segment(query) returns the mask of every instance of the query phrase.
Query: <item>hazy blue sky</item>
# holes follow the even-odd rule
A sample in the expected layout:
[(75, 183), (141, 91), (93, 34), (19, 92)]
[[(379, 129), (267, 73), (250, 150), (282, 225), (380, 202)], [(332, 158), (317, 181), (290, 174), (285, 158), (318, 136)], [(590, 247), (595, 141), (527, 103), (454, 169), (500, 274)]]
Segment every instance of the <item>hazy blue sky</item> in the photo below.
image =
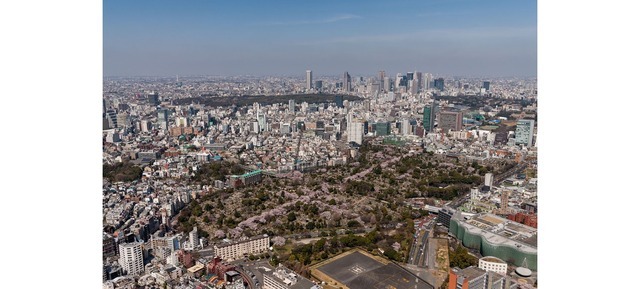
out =
[(537, 67), (537, 3), (533, 0), (460, 0), (362, 1), (327, 0), (319, 1), (284, 1), (142, 0), (105, 0), (103, 5), (104, 21), (104, 76), (232, 75), (304, 75), (305, 69), (312, 69), (315, 75), (337, 75), (347, 71), (354, 75), (374, 75), (379, 70), (385, 70), (387, 74), (417, 70), (442, 75), (491, 76), (535, 76)]

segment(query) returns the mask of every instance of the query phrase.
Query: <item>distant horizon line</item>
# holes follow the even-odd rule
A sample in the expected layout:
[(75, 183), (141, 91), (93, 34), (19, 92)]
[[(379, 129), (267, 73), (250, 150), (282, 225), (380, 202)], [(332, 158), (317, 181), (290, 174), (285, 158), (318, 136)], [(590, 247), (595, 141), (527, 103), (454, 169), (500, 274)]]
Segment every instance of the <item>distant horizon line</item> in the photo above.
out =
[[(103, 76), (103, 79), (110, 78), (173, 78), (177, 77), (182, 78), (200, 78), (204, 77), (221, 78), (244, 77), (262, 78), (271, 77), (285, 77), (306, 79), (306, 75), (302, 73), (300, 74), (284, 74), (262, 75), (243, 74), (229, 75), (202, 74), (184, 75), (177, 74), (175, 75), (115, 75)], [(537, 78), (537, 75), (521, 75), (499, 76), (475, 76), (463, 75), (441, 74), (437, 74), (431, 73), (434, 77), (457, 78)], [(342, 78), (343, 74), (318, 74), (313, 77), (335, 77)], [(362, 77), (372, 77), (379, 76), (376, 74), (368, 74), (364, 75), (356, 75)], [(418, 71), (417, 72), (428, 73), (430, 72)], [(395, 76), (396, 73), (390, 74)], [(350, 73), (352, 77), (355, 75)], [(407, 71), (410, 72), (416, 72), (416, 71)]]

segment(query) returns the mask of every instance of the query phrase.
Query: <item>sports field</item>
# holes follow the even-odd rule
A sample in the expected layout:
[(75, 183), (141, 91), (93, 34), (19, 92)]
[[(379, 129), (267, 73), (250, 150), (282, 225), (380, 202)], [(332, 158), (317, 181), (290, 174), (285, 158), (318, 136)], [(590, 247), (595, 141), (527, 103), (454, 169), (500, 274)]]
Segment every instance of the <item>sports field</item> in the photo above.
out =
[(312, 268), (312, 274), (313, 276), (334, 286), (352, 289), (411, 289), (420, 288), (431, 289), (435, 287), (414, 275), (403, 268), (393, 263), (360, 250), (353, 250), (344, 253), (317, 265)]

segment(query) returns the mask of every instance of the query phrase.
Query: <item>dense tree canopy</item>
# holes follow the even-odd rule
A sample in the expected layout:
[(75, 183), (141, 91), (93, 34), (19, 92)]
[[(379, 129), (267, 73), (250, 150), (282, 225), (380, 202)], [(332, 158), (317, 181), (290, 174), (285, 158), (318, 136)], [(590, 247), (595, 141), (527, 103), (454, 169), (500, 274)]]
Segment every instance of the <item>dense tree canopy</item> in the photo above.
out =
[(103, 177), (107, 178), (110, 182), (128, 182), (133, 181), (139, 179), (142, 175), (142, 168), (132, 163), (128, 162), (121, 162), (113, 165), (103, 164)]
[(226, 162), (214, 162), (203, 165), (194, 175), (193, 180), (205, 183), (212, 183), (217, 180), (225, 181), (225, 175), (240, 174), (244, 173), (244, 170), (237, 164), (230, 163)]
[(465, 268), (472, 265), (477, 265), (478, 259), (468, 253), (468, 250), (460, 245), (458, 245), (454, 251), (449, 253), (450, 267)]

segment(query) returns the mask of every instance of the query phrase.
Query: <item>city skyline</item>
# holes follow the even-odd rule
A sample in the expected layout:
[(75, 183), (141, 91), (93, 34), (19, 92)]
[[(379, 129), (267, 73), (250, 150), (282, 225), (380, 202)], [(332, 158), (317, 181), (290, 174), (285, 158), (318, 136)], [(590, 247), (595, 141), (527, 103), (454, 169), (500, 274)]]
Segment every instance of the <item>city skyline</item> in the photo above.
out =
[(308, 69), (323, 75), (339, 75), (346, 71), (355, 74), (372, 74), (379, 70), (398, 72), (418, 70), (441, 75), (463, 75), (473, 77), (529, 77), (537, 75), (537, 20), (536, 1), (494, 1), (490, 3), (468, 0), (455, 1), (408, 1), (400, 3), (378, 2), (342, 2), (304, 3), (293, 1), (270, 3), (253, 2), (241, 7), (236, 3), (216, 2), (199, 2), (181, 3), (140, 1), (136, 2), (109, 1), (104, 3), (103, 76), (248, 75), (291, 75), (302, 74)]
[[(265, 95), (263, 83), (268, 83), (267, 89), (276, 89), (288, 91), (304, 88), (305, 69), (313, 70), (314, 76), (319, 79), (328, 74), (341, 76), (339, 80), (326, 79), (330, 85), (347, 79), (345, 71), (349, 72), (353, 82), (354, 91), (371, 81), (365, 76), (375, 76), (379, 70), (386, 70), (386, 76), (393, 77), (396, 72), (419, 71), (433, 74), (432, 81), (444, 75), (445, 82), (452, 80), (445, 75), (457, 75), (465, 72), (448, 72), (432, 63), (418, 65), (414, 68), (407, 64), (392, 67), (379, 62), (374, 69), (356, 67), (354, 63), (338, 64), (332, 72), (306, 62), (286, 73), (267, 71), (269, 76), (296, 76), (295, 80), (265, 77), (261, 80), (248, 78), (244, 80), (232, 77), (251, 74), (238, 66), (238, 71), (204, 71), (213, 61), (203, 61), (198, 71), (173, 71), (181, 63), (186, 63), (187, 57), (161, 65), (151, 66), (153, 59), (163, 59), (155, 56), (172, 56), (155, 51), (147, 57), (141, 49), (134, 51), (126, 48), (146, 45), (160, 47), (167, 45), (160, 45), (168, 36), (145, 37), (142, 29), (127, 23), (111, 11), (118, 3), (122, 3), (120, 10), (130, 10), (128, 18), (149, 19), (158, 18), (155, 22), (166, 23), (168, 13), (161, 13), (141, 8), (131, 9), (122, 1), (71, 1), (55, 2), (49, 1), (5, 2), (2, 10), (7, 44), (3, 46), (3, 69), (7, 90), (7, 107), (14, 108), (3, 114), (7, 128), (7, 140), (47, 140), (47, 146), (43, 147), (42, 141), (22, 141), (19, 147), (5, 141), (5, 146), (12, 149), (5, 166), (8, 172), (5, 176), (8, 185), (5, 203), (12, 205), (8, 210), (3, 210), (3, 217), (8, 220), (20, 218), (20, 221), (6, 222), (8, 233), (17, 236), (32, 236), (19, 244), (26, 248), (38, 248), (42, 236), (55, 236), (46, 242), (53, 250), (46, 250), (45, 254), (35, 254), (36, 250), (24, 251), (17, 247), (8, 254), (12, 263), (7, 274), (9, 284), (19, 286), (34, 280), (34, 271), (24, 269), (33, 267), (35, 261), (44, 258), (55, 261), (56, 268), (74, 268), (72, 274), (62, 274), (57, 270), (36, 270), (40, 280), (63, 284), (68, 288), (86, 288), (88, 284), (96, 285), (105, 273), (104, 267), (118, 263), (119, 245), (113, 234), (107, 239), (99, 233), (75, 234), (74, 229), (103, 231), (106, 197), (113, 195), (115, 203), (132, 203), (137, 206), (129, 207), (133, 216), (140, 213), (141, 203), (146, 203), (155, 208), (167, 202), (160, 198), (160, 204), (146, 201), (139, 193), (146, 192), (145, 183), (138, 180), (133, 193), (127, 193), (130, 182), (122, 188), (113, 186), (118, 191), (105, 193), (97, 188), (103, 183), (104, 158), (132, 158), (132, 149), (137, 150), (136, 145), (144, 152), (150, 149), (149, 144), (163, 149), (177, 147), (178, 137), (169, 137), (171, 127), (176, 121), (176, 112), (188, 113), (188, 104), (173, 106), (167, 97), (174, 99), (200, 95), (197, 90), (188, 90), (193, 87), (205, 89), (203, 93), (219, 92), (221, 101), (243, 93), (237, 88), (247, 88)], [(625, 231), (630, 226), (625, 222), (611, 222), (601, 216), (618, 216), (627, 221), (634, 211), (635, 195), (627, 192), (633, 188), (633, 175), (637, 170), (630, 166), (638, 161), (637, 154), (633, 154), (634, 142), (617, 141), (610, 150), (615, 139), (610, 136), (629, 136), (629, 130), (624, 126), (611, 126), (609, 121), (592, 121), (587, 125), (567, 127), (563, 125), (570, 118), (569, 113), (598, 112), (597, 117), (604, 120), (612, 119), (630, 121), (632, 105), (624, 105), (629, 98), (629, 84), (633, 84), (635, 76), (632, 69), (638, 61), (637, 45), (632, 36), (639, 18), (633, 16), (635, 4), (628, 1), (616, 1), (603, 5), (597, 2), (551, 1), (537, 1), (538, 7), (535, 17), (539, 16), (537, 23), (537, 67), (536, 84), (531, 86), (519, 86), (517, 80), (509, 87), (510, 80), (503, 82), (483, 78), (477, 81), (461, 81), (463, 87), (468, 82), (474, 91), (482, 90), (483, 81), (490, 81), (489, 89), (494, 96), (501, 91), (516, 96), (523, 90), (527, 93), (532, 87), (537, 89), (539, 101), (537, 111), (537, 119), (534, 124), (540, 137), (534, 142), (539, 144), (526, 151), (538, 151), (538, 185), (540, 214), (539, 229), (542, 233), (538, 241), (540, 256), (537, 266), (542, 268), (541, 283), (554, 288), (598, 287), (605, 288), (629, 288), (629, 280), (617, 276), (630, 276), (634, 266), (626, 255), (600, 254), (592, 244), (611, 244), (612, 236), (608, 234), (597, 234), (592, 242), (579, 242), (577, 233), (586, 232), (603, 225), (612, 231), (619, 232)], [(140, 123), (140, 129), (146, 131), (141, 140), (133, 143), (121, 134), (121, 142), (111, 146), (114, 150), (105, 150), (106, 132), (94, 129), (103, 122), (97, 119), (98, 110), (105, 114), (110, 105), (114, 108), (115, 116), (111, 121), (117, 124), (119, 111), (129, 114), (132, 126)], [(372, 5), (360, 2), (355, 4), (339, 3), (341, 11), (331, 11), (333, 15), (318, 15), (314, 18), (290, 13), (292, 20), (305, 21), (336, 21), (322, 25), (343, 25), (348, 22), (372, 20), (377, 18), (355, 10), (347, 9), (345, 5), (364, 7)], [(120, 288), (138, 286), (137, 281), (144, 283), (158, 274), (156, 268), (163, 272), (165, 263), (172, 263), (173, 272), (189, 273), (179, 261), (172, 258), (160, 262), (159, 266), (147, 267), (147, 272), (133, 278), (111, 274), (114, 270), (108, 270), (107, 277), (121, 280)], [(171, 250), (179, 250), (184, 241), (190, 241), (186, 233), (163, 237), (166, 245), (154, 244), (144, 247), (143, 256), (172, 254)], [(410, 107), (413, 112), (407, 124), (405, 118), (392, 119), (397, 126), (396, 133), (405, 134), (404, 127), (415, 127), (424, 131), (421, 126), (423, 105), (415, 107)], [(595, 78), (610, 78), (604, 74), (612, 74), (616, 85), (607, 85), (604, 94), (616, 104), (623, 104), (613, 109), (603, 110), (601, 100), (603, 93), (601, 87), (593, 84)], [(43, 129), (41, 116), (47, 116), (47, 124), (70, 125), (74, 131), (84, 132), (96, 135), (86, 137), (74, 138), (69, 143), (67, 134), (61, 134), (59, 129), (53, 128)], [(164, 184), (169, 184), (175, 198), (182, 199), (188, 196), (184, 182), (175, 184), (168, 176), (166, 181), (159, 180), (164, 183), (154, 195), (164, 197), (168, 194)], [(464, 268), (448, 276), (450, 280), (471, 281), (469, 273), (474, 274), (484, 269), (481, 263), (474, 263), (474, 267)], [(46, 161), (38, 163), (37, 170), (43, 172), (34, 177), (33, 171), (34, 167), (23, 152), (41, 152), (44, 148), (51, 153), (46, 154)], [(608, 264), (613, 261), (617, 266), (600, 266), (599, 275), (594, 278), (570, 278), (583, 275), (587, 264)], [(271, 240), (276, 244), (285, 244), (287, 248), (293, 248), (292, 243), (300, 240), (294, 237), (286, 238), (275, 235)], [(361, 198), (340, 194), (335, 197), (336, 206), (356, 202)], [(501, 178), (495, 173), (491, 179), (479, 174), (485, 185), (489, 184), (492, 189), (499, 188)], [(519, 197), (512, 194), (495, 195), (494, 203), (501, 207), (510, 203), (509, 198)], [(420, 246), (413, 251), (409, 250), (408, 267), (425, 261), (415, 256), (421, 252)], [(514, 139), (515, 130), (501, 134), (496, 133), (495, 141), (508, 142)], [(166, 0), (154, 1), (132, 1), (127, 4), (134, 6), (158, 6)], [(157, 108), (168, 111), (166, 127), (157, 122), (158, 114)], [(416, 5), (411, 8), (392, 8), (387, 12), (417, 14)], [(269, 277), (274, 281), (280, 283), (274, 269), (269, 276), (256, 274), (261, 286), (266, 285), (263, 281)], [(72, 243), (65, 238), (55, 238), (63, 230), (78, 236)], [(516, 213), (515, 219), (528, 225), (536, 223), (530, 217)], [(246, 138), (234, 139), (226, 136), (225, 141), (237, 145), (250, 143)], [(244, 220), (244, 212), (242, 218), (235, 218), (233, 209), (224, 209), (225, 221), (232, 217), (237, 221)], [(379, 32), (379, 25), (366, 24), (371, 26), (358, 31), (374, 34)], [(230, 111), (216, 108), (204, 111), (225, 117)], [(211, 253), (217, 240), (215, 233), (203, 252)], [(197, 6), (205, 1), (174, 1), (178, 5)], [(296, 140), (287, 139), (285, 145), (291, 149), (289, 155), (295, 154)], [(491, 278), (498, 279), (493, 272), (487, 272), (477, 278), (487, 281)], [(408, 6), (407, 2), (388, 1), (387, 7)], [(400, 106), (387, 108), (387, 115), (404, 111)], [(304, 226), (307, 214), (303, 213), (293, 222)], [(274, 22), (288, 20), (281, 13), (267, 20)], [(257, 273), (262, 263), (252, 266), (244, 266), (245, 270)], [(178, 155), (161, 157), (172, 163), (181, 161)], [(157, 106), (153, 108), (154, 99), (147, 98), (152, 91), (158, 92)], [(279, 116), (287, 113), (289, 106), (277, 105)], [(350, 13), (364, 18), (338, 20), (336, 15), (347, 18)], [(262, 187), (246, 188), (252, 198)], [(304, 101), (295, 100), (295, 112), (301, 111)], [(503, 103), (499, 108), (518, 109), (515, 104)], [(288, 215), (279, 214), (277, 219), (288, 224)], [(216, 274), (225, 266), (220, 262), (212, 269)], [(429, 240), (418, 238), (418, 245), (429, 246)], [(162, 76), (156, 74), (153, 69), (167, 67)], [(496, 258), (489, 263), (495, 265), (507, 260)], [(256, 160), (263, 155), (254, 155), (247, 149), (247, 155)], [(237, 4), (214, 1), (212, 6)], [(444, 87), (458, 89), (455, 80)], [(470, 190), (467, 195), (480, 196), (482, 192)], [(404, 216), (391, 211), (389, 216), (394, 219)], [(449, 137), (462, 137), (462, 132), (453, 132)], [(383, 163), (388, 157), (382, 154), (385, 159), (379, 161), (373, 156), (369, 160)], [(137, 38), (154, 38), (147, 42), (137, 42)], [(373, 104), (368, 104), (367, 109), (381, 110)], [(34, 95), (25, 107), (25, 96)], [(212, 212), (216, 213), (220, 211), (214, 201)], [(299, 278), (299, 284), (308, 285), (305, 278)], [(143, 265), (153, 265), (158, 263), (143, 260)], [(332, 173), (333, 180), (342, 179), (337, 173)], [(102, 242), (103, 258), (97, 256)], [(492, 9), (495, 4), (478, 2)], [(448, 235), (443, 237), (453, 242), (456, 237)], [(272, 146), (257, 148), (263, 152), (269, 150)], [(26, 133), (34, 129), (38, 132), (27, 137)], [(169, 35), (166, 28), (156, 34)], [(615, 202), (616, 206), (602, 206), (607, 202)], [(176, 75), (180, 76), (181, 88), (176, 83)], [(162, 137), (154, 135), (155, 131), (164, 132)], [(112, 27), (115, 22), (122, 27), (116, 30)], [(605, 132), (606, 137), (598, 137), (597, 132)], [(347, 233), (352, 229), (342, 221)], [(161, 166), (153, 169), (153, 173), (163, 170)], [(298, 24), (302, 28), (307, 28), (312, 24)], [(360, 117), (355, 120), (368, 121), (368, 117)], [(171, 279), (176, 278), (179, 282), (181, 276), (166, 276)], [(291, 188), (292, 197), (296, 198), (295, 188)], [(31, 213), (24, 211), (23, 206), (29, 206)], [(565, 217), (580, 217), (578, 222)], [(515, 113), (522, 112), (526, 106), (521, 106)], [(384, 207), (384, 203), (378, 201), (377, 208)], [(152, 181), (157, 183), (159, 176), (153, 176)], [(143, 211), (140, 217), (152, 216)], [(205, 76), (200, 78), (187, 79), (190, 76)], [(136, 33), (123, 33), (134, 28)], [(290, 98), (282, 96), (282, 104)], [(57, 188), (62, 188), (61, 192), (51, 193)], [(156, 284), (155, 288), (164, 288), (163, 284)], [(152, 210), (156, 215), (162, 212), (157, 209)], [(187, 288), (180, 282), (180, 286), (167, 287)], [(579, 144), (570, 140), (585, 140)], [(146, 79), (138, 81), (132, 78), (141, 77)], [(430, 181), (431, 179), (423, 178), (416, 181)], [(98, 95), (107, 100), (101, 103)], [(299, 211), (307, 208), (304, 202)], [(123, 195), (129, 195), (129, 199), (121, 199)], [(353, 212), (353, 207), (347, 207), (349, 213)], [(585, 208), (599, 210), (590, 210), (584, 215)], [(366, 79), (361, 82), (359, 77), (363, 75)], [(199, 160), (190, 158), (191, 164)], [(456, 172), (456, 168), (452, 166), (450, 172)], [(308, 120), (315, 123), (318, 117)], [(219, 220), (210, 217), (214, 224)], [(135, 242), (126, 238), (125, 243)], [(153, 22), (149, 20), (147, 26), (152, 26)], [(585, 159), (589, 159), (589, 165), (585, 165)], [(174, 167), (172, 173), (180, 173)], [(25, 114), (26, 110), (36, 117)], [(406, 176), (413, 179), (410, 171)], [(283, 255), (282, 261), (290, 260)], [(307, 144), (303, 138), (302, 148)], [(322, 213), (311, 215), (312, 219)], [(511, 1), (511, 6), (520, 1)], [(288, 131), (293, 131), (294, 126), (290, 126)], [(308, 105), (306, 111), (315, 106)], [(135, 140), (139, 135), (134, 135), (131, 139)], [(192, 44), (202, 41), (188, 41)], [(225, 44), (228, 50), (232, 44)], [(233, 117), (229, 116), (228, 120), (233, 122)], [(172, 237), (175, 242), (168, 244)], [(263, 198), (261, 193), (255, 198)], [(269, 200), (269, 205), (273, 204), (274, 200)], [(377, 221), (386, 219), (375, 217)], [(387, 241), (388, 233), (382, 241)], [(238, 16), (239, 12), (228, 17)], [(440, 20), (445, 17), (442, 11)], [(281, 126), (279, 132), (287, 127)], [(170, 24), (161, 24), (164, 28)], [(134, 157), (149, 156), (143, 154)], [(298, 197), (307, 197), (306, 193)], [(477, 236), (468, 236), (475, 240)], [(355, 255), (363, 257), (367, 261), (367, 256)], [(205, 231), (198, 227), (198, 232)], [(329, 258), (334, 258), (331, 251)], [(371, 91), (365, 88), (364, 93)], [(201, 151), (193, 151), (193, 155)], [(413, 285), (413, 281), (405, 284)], [(197, 101), (194, 105), (198, 110)], [(388, 173), (383, 171), (380, 176)], [(283, 26), (271, 25), (277, 28)]]
[[(299, 289), (390, 287), (401, 289), (438, 288), (485, 283), (492, 288), (536, 288), (538, 283), (538, 157), (536, 45), (535, 1), (521, 2), (459, 0), (455, 1), (341, 2), (303, 3), (299, 1), (233, 3), (192, 1), (180, 3), (161, 1), (128, 3), (108, 2), (104, 4), (102, 135), (103, 287), (115, 289), (141, 285), (166, 288)], [(496, 269), (498, 264), (504, 276), (487, 273)], [(355, 276), (341, 275), (347, 267)], [(492, 240), (480, 243), (473, 240), (482, 237)]]

